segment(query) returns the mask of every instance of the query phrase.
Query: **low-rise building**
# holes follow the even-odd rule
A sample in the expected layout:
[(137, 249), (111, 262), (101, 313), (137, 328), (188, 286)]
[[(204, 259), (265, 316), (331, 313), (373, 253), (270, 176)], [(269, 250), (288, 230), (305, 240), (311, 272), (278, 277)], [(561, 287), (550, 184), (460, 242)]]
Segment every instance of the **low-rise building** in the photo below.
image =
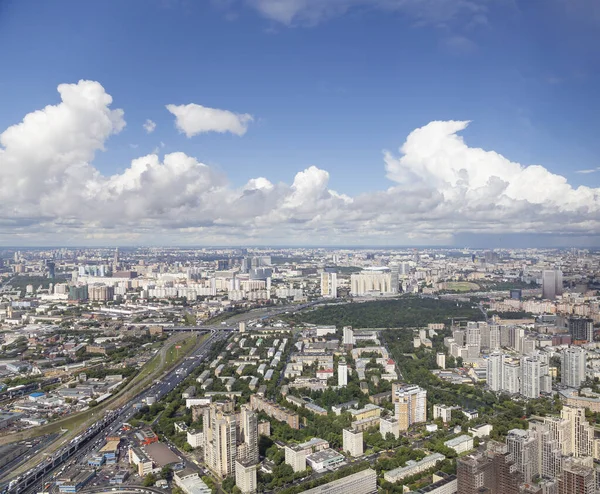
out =
[(306, 458), (306, 462), (316, 471), (321, 471), (326, 469), (330, 469), (338, 465), (344, 461), (345, 457), (339, 453), (332, 449), (327, 449), (308, 455)]
[(437, 463), (444, 460), (445, 456), (439, 453), (433, 453), (418, 461), (409, 460), (404, 467), (399, 467), (389, 471), (384, 474), (384, 478), (386, 481), (394, 483), (406, 478), (434, 467)]
[(375, 494), (377, 491), (377, 476), (375, 471), (370, 468), (359, 472), (311, 489), (304, 491), (304, 494)]
[(458, 454), (460, 454), (473, 449), (473, 437), (466, 435), (462, 435), (444, 442), (445, 446), (454, 450)]

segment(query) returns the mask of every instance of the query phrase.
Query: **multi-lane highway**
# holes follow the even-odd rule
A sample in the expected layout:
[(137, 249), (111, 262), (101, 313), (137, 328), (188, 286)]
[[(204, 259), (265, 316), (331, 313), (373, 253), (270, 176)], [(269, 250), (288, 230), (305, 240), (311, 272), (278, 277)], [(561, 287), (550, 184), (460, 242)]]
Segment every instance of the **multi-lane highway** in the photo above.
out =
[(211, 331), (210, 335), (192, 355), (184, 360), (160, 380), (133, 398), (125, 405), (115, 410), (109, 411), (92, 426), (31, 469), (10, 482), (0, 485), (0, 493), (5, 494), (29, 494), (43, 489), (43, 480), (47, 481), (63, 471), (67, 467), (80, 461), (90, 453), (100, 448), (105, 437), (115, 434), (124, 422), (128, 422), (137, 412), (134, 405), (147, 397), (152, 396), (158, 401), (182, 382), (196, 366), (200, 364), (213, 344), (228, 337), (231, 331), (238, 329), (232, 325), (241, 321), (261, 320), (281, 314), (298, 311), (317, 304), (320, 300), (306, 304), (254, 310), (242, 315), (235, 316), (225, 323), (219, 326), (204, 326), (169, 328), (181, 331)]
[(91, 452), (100, 448), (105, 437), (116, 433), (123, 423), (129, 421), (137, 411), (133, 405), (148, 397), (152, 396), (159, 400), (182, 382), (196, 366), (202, 362), (212, 345), (218, 341), (227, 338), (229, 330), (211, 331), (210, 336), (194, 352), (160, 380), (135, 397), (122, 407), (108, 412), (92, 426), (27, 472), (1, 487), (3, 493), (16, 494), (27, 494), (42, 490), (44, 480), (48, 481), (56, 474), (63, 471), (66, 467), (79, 461)]

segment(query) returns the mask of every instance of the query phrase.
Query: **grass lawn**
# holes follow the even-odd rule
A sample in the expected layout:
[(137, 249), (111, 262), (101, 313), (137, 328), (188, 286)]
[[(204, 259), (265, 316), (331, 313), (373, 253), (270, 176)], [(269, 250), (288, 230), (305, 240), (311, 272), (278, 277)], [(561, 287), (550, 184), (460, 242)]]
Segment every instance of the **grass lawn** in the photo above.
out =
[(445, 282), (445, 288), (446, 290), (462, 292), (474, 291), (480, 288), (477, 284), (469, 282)]

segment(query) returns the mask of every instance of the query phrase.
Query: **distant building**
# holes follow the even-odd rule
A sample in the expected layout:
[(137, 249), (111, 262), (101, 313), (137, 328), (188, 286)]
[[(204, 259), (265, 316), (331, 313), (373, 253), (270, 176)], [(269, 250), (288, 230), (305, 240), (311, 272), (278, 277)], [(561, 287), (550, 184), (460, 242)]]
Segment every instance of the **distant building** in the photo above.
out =
[(542, 273), (542, 299), (553, 300), (559, 295), (562, 295), (563, 291), (563, 275), (561, 270), (544, 270)]
[(321, 296), (325, 298), (337, 298), (337, 273), (322, 272), (321, 275)]
[(350, 326), (346, 326), (344, 327), (343, 328), (343, 344), (346, 345), (353, 345), (354, 343), (354, 332), (352, 327)]
[(374, 295), (382, 295), (394, 293), (392, 289), (392, 285), (391, 274), (378, 270), (364, 271), (358, 274), (351, 274), (351, 295), (355, 296)]

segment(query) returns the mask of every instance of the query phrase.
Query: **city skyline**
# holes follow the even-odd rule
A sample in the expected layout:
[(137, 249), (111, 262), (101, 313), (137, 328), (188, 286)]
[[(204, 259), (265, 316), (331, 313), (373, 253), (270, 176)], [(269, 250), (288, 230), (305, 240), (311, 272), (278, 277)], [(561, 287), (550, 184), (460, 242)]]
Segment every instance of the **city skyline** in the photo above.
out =
[(598, 75), (598, 8), (592, 0), (569, 3), (553, 0), (541, 7), (521, 2), (474, 2), (375, 0), (287, 0), (187, 2), (175, 0), (100, 4), (68, 1), (51, 8), (38, 1), (33, 9), (18, 2), (5, 2), (0, 10), (0, 41), (14, 47), (4, 64), (8, 75), (1, 81), (0, 150), (0, 245), (167, 245), (171, 246), (320, 245), (527, 247), (600, 247), (600, 166), (594, 129)]

